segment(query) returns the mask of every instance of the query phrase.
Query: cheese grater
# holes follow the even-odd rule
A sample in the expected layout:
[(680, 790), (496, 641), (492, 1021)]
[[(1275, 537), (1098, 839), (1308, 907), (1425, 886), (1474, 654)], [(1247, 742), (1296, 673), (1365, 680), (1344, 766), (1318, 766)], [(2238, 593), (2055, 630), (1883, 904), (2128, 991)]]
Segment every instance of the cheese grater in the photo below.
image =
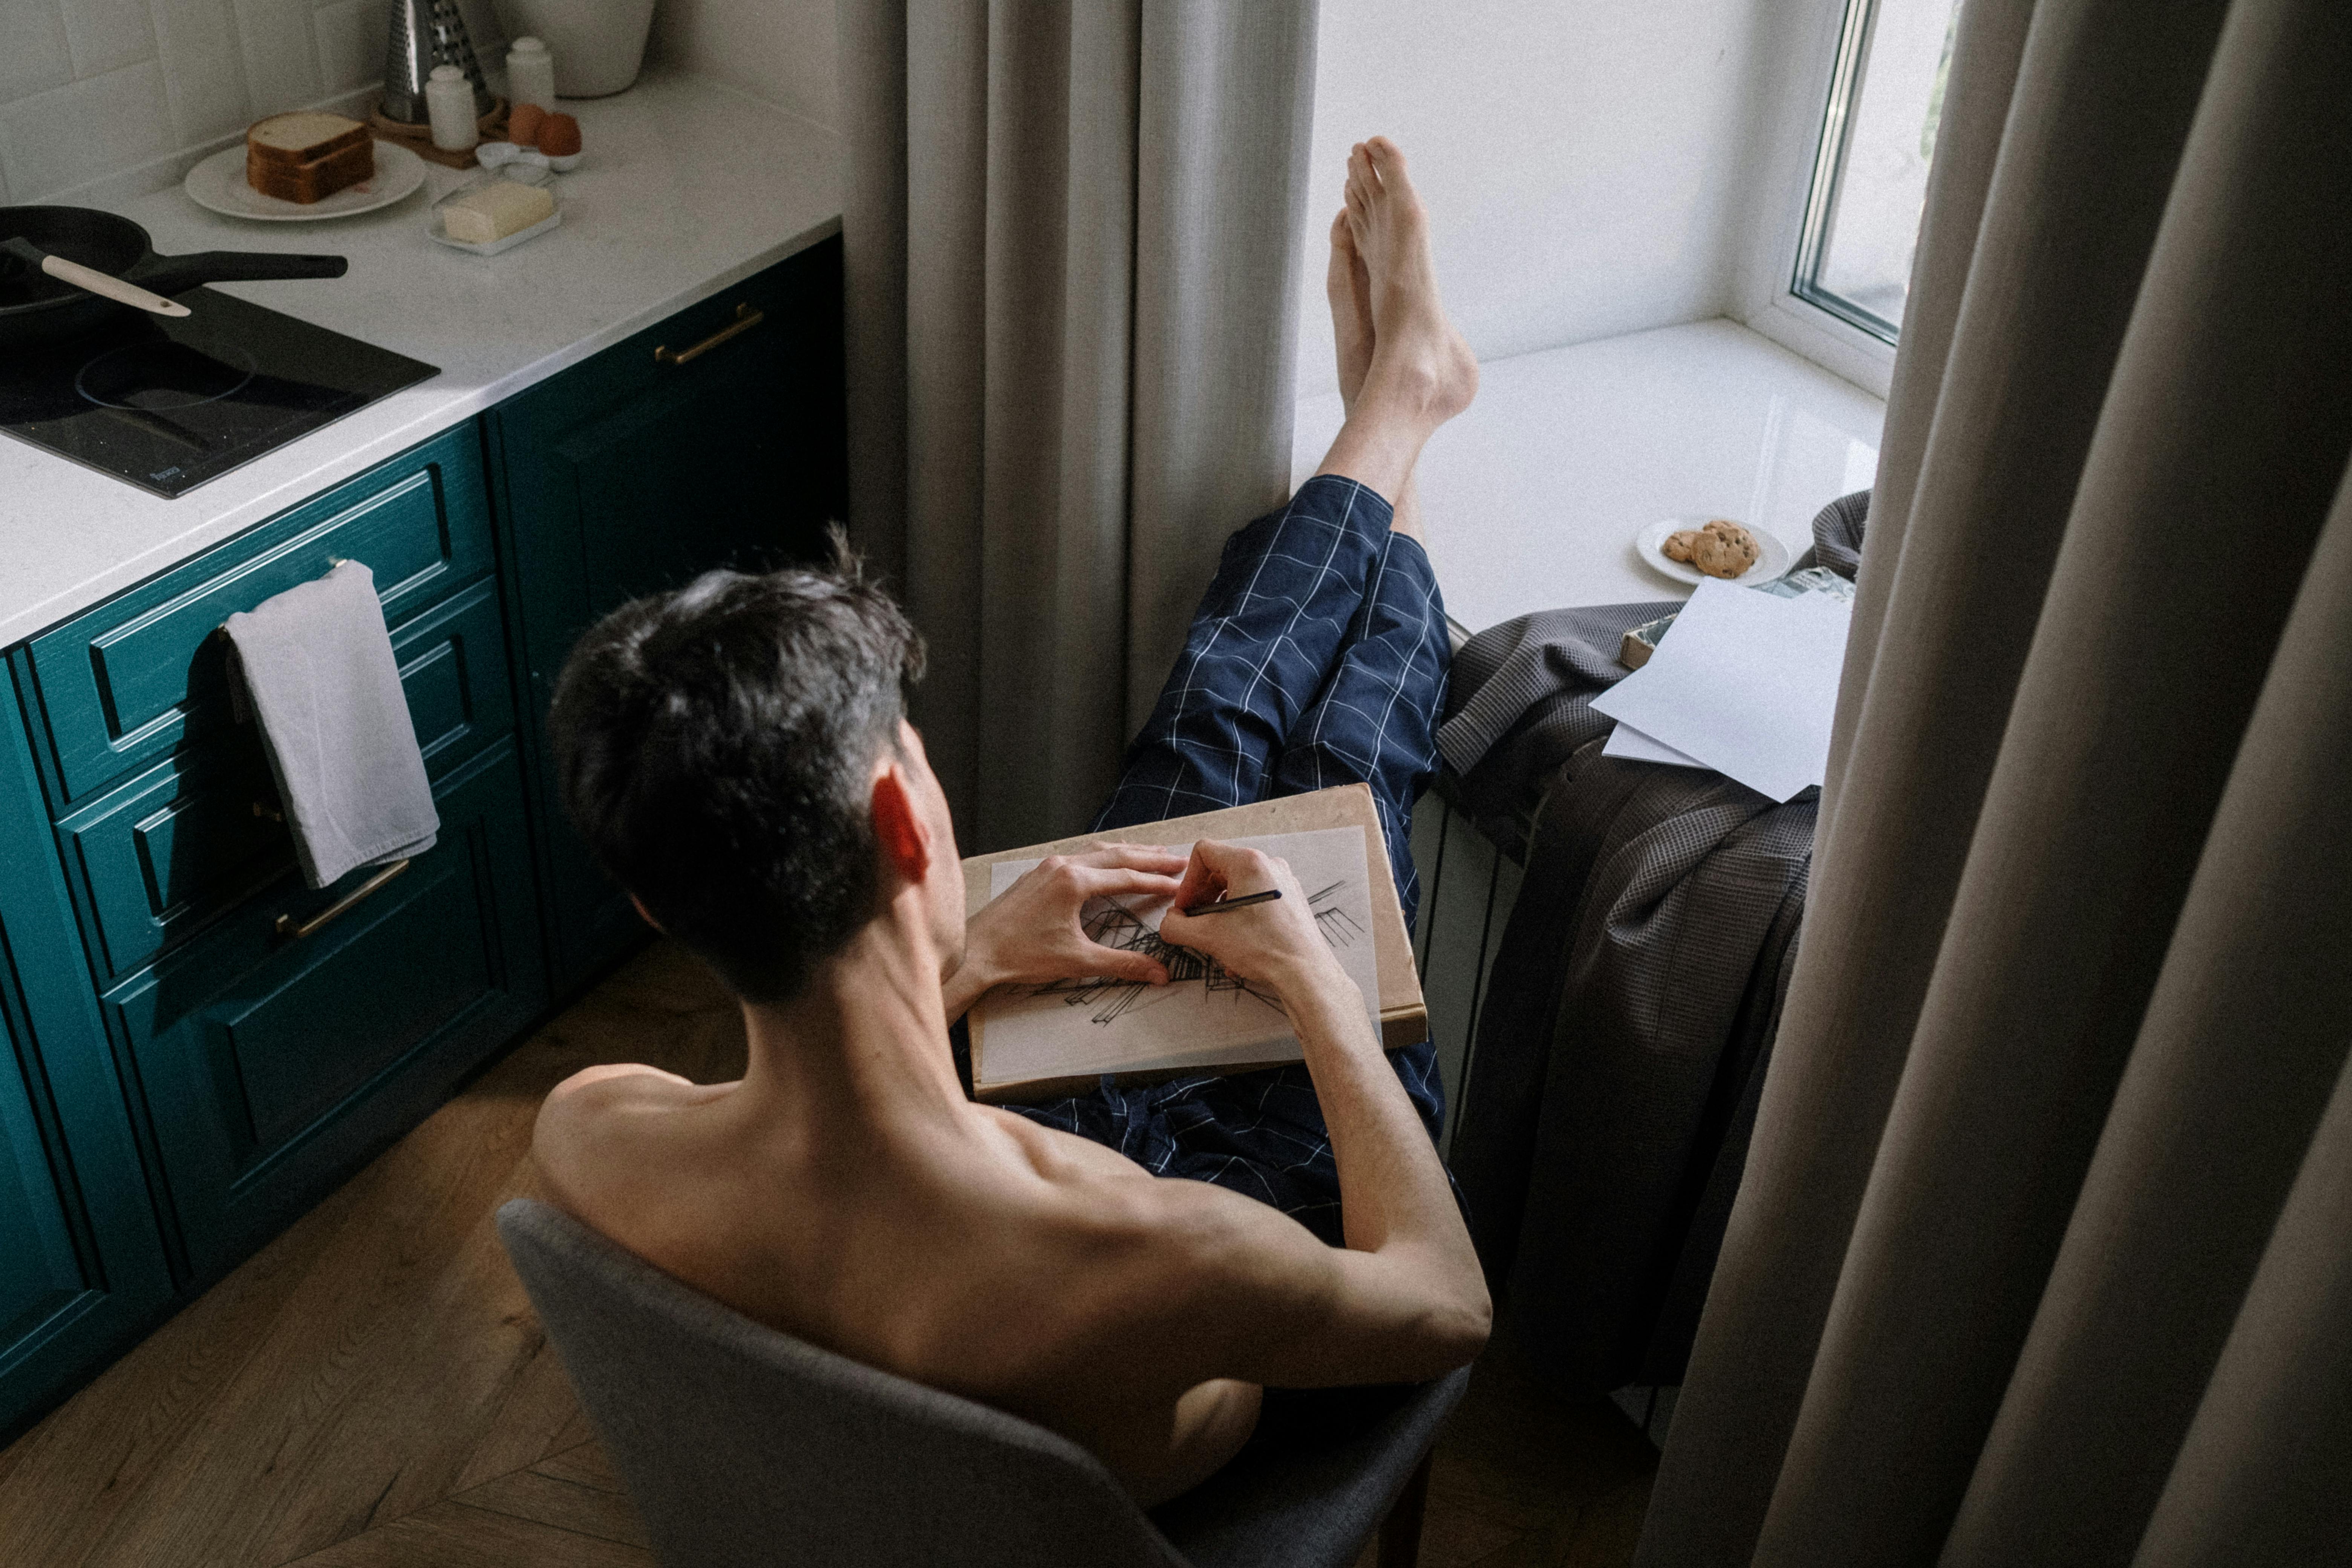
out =
[(406, 124), (423, 124), (428, 121), (425, 87), (432, 69), (440, 63), (458, 66), (473, 86), (477, 117), (489, 113), (494, 103), (457, 0), (392, 0), (381, 113), (390, 120)]

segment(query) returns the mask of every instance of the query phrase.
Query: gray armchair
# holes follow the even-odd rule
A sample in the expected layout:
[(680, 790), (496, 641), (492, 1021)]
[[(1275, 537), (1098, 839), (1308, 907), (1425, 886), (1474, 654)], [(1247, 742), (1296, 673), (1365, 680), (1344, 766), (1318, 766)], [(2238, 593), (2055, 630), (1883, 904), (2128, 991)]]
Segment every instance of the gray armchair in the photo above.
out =
[(1200, 1488), (1146, 1515), (1095, 1458), (1062, 1436), (998, 1410), (867, 1367), (758, 1324), (679, 1283), (559, 1210), (519, 1198), (499, 1210), (499, 1232), (607, 1451), (643, 1514), (658, 1556), (673, 1568), (924, 1568), (950, 1562), (961, 1568), (1347, 1568), (1381, 1519), (1381, 1568), (1405, 1568), (1415, 1561), (1429, 1447), (1467, 1382), (1467, 1369), (1420, 1387), (1270, 1394), (1258, 1433), (1234, 1461)]

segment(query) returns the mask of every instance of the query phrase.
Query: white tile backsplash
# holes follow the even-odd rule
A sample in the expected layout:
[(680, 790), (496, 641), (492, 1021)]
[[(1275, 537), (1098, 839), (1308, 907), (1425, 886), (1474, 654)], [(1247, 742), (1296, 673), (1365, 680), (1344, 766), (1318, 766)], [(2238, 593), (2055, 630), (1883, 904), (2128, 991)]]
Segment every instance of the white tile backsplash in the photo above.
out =
[(58, 0), (0, 0), (0, 103), (37, 93), (72, 81), (73, 73), (68, 34)]
[(150, 0), (159, 41), (176, 146), (188, 147), (243, 130), (252, 121), (244, 71), (243, 56), (230, 0)]
[(313, 14), (309, 0), (234, 0), (252, 113), (257, 118), (300, 107), (321, 97), (318, 48), (312, 26)]
[(324, 90), (331, 94), (382, 79), (388, 29), (388, 0), (330, 0), (314, 10), (314, 25)]
[[(390, 0), (0, 0), (0, 201), (37, 202), (99, 180), (104, 187), (85, 199), (121, 200), (177, 182), (189, 164), (266, 114), (318, 104), (364, 116), (383, 69)], [(488, 0), (458, 0), (486, 68), (499, 66), (505, 42)]]
[[(63, 10), (75, 78), (87, 79), (156, 57), (157, 50), (146, 0), (72, 0)], [(25, 0), (5, 0), (9, 4), (22, 4)]]
[(149, 60), (0, 105), (0, 125), (5, 125), (9, 184), (22, 199), (31, 200), (169, 153), (174, 146), (159, 62)]

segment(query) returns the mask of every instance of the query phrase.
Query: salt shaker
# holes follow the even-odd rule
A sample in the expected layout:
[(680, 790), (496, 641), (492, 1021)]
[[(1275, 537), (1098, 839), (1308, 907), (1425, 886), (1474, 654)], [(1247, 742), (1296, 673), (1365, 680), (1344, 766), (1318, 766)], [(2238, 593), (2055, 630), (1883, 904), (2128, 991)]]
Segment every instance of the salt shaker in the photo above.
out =
[(513, 104), (530, 103), (552, 110), (557, 103), (553, 58), (546, 44), (535, 37), (526, 36), (514, 39), (506, 58), (509, 96)]
[(475, 147), (479, 140), (473, 85), (460, 66), (446, 64), (435, 66), (425, 87), (433, 146), (446, 152), (464, 152)]

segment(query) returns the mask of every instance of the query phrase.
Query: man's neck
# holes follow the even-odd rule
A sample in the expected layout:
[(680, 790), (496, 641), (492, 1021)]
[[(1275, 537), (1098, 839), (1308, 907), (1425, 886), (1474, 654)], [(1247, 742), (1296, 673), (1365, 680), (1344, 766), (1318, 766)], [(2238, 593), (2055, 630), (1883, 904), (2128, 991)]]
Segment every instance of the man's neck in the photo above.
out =
[(940, 953), (917, 920), (893, 909), (873, 921), (818, 971), (802, 994), (784, 1004), (744, 1005), (751, 1054), (741, 1090), (747, 1104), (798, 1131), (810, 1144), (933, 1136), (967, 1126), (970, 1108), (954, 1069), (941, 998)]

